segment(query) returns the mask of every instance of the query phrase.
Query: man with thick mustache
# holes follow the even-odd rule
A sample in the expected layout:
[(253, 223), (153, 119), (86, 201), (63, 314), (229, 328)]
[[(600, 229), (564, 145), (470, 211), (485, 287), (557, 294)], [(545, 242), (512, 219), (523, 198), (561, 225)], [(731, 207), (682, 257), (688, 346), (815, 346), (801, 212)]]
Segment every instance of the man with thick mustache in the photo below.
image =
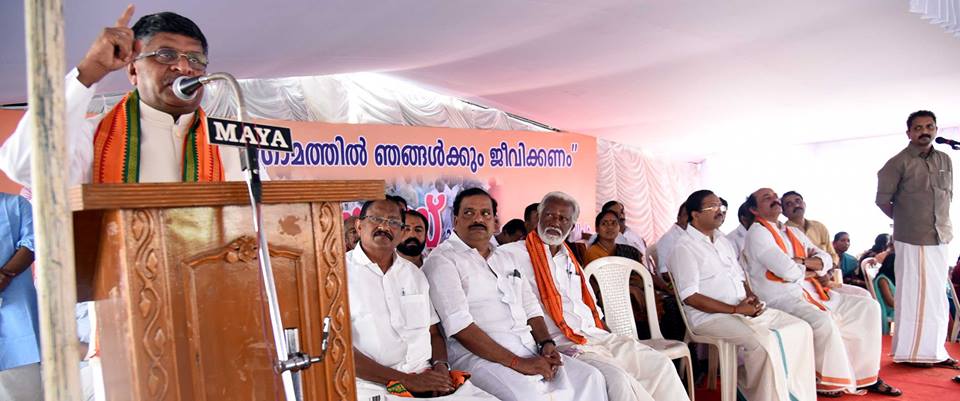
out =
[(404, 224), (401, 231), (397, 247), (400, 256), (414, 264), (419, 268), (423, 266), (424, 257), (423, 254), (426, 244), (426, 233), (429, 228), (429, 224), (427, 218), (422, 214), (415, 210), (405, 210), (403, 216)]
[(603, 376), (599, 371), (587, 364), (559, 353), (548, 331), (537, 297), (511, 258), (490, 242), (497, 204), (485, 190), (473, 188), (459, 192), (453, 203), (454, 233), (431, 253), (425, 262), (423, 270), (430, 282), (430, 295), (448, 339), (451, 366), (470, 371), (477, 386), (503, 400), (513, 401), (555, 400), (600, 401), (607, 400)]
[(650, 400), (671, 401), (689, 399), (670, 358), (632, 338), (611, 333), (605, 329), (598, 307), (584, 278), (582, 269), (565, 241), (579, 215), (579, 206), (575, 199), (563, 192), (552, 192), (547, 194), (539, 204), (539, 219), (536, 231), (528, 234), (525, 241), (506, 245), (499, 249), (510, 257), (510, 264), (518, 267), (520, 273), (539, 296), (540, 304), (547, 313), (546, 323), (553, 342), (561, 353), (572, 356), (600, 370), (606, 379), (607, 393), (610, 399), (619, 401)]
[(391, 200), (367, 201), (362, 208), (356, 226), (361, 238), (357, 247), (346, 254), (352, 334), (356, 372), (357, 399), (362, 401), (375, 400), (398, 400), (408, 396), (456, 400), (496, 400), (492, 396), (475, 387), (468, 381), (466, 372), (450, 371), (445, 344), (438, 325), (438, 318), (429, 297), (429, 285), (423, 273), (415, 266), (397, 255), (396, 246), (401, 225), (402, 212), (398, 204)]
[(858, 388), (889, 395), (897, 395), (901, 392), (878, 379), (881, 347), (880, 313), (878, 304), (871, 298), (849, 295), (829, 290), (830, 278), (825, 274), (833, 264), (829, 254), (815, 247), (800, 230), (780, 223), (778, 218), (782, 211), (781, 203), (772, 189), (762, 187), (747, 198), (750, 211), (756, 216), (756, 221), (748, 231), (743, 254), (753, 291), (771, 307), (787, 312), (807, 322), (813, 330), (818, 389), (821, 394), (829, 397), (858, 392)]
[(782, 213), (788, 220), (785, 224), (798, 228), (807, 236), (816, 247), (825, 251), (832, 257), (832, 261), (835, 266), (840, 262), (837, 254), (832, 245), (830, 234), (825, 225), (818, 221), (805, 218), (806, 204), (801, 194), (795, 191), (789, 191), (781, 195)]
[(953, 176), (951, 158), (945, 153), (934, 149), (932, 145), (938, 133), (935, 114), (924, 109), (910, 114), (907, 121), (908, 146), (892, 158), (879, 170), (876, 204), (894, 223), (895, 272), (897, 279), (895, 326), (892, 349), (894, 361), (922, 367), (940, 366), (958, 369), (960, 364), (947, 353), (945, 346), (948, 324), (950, 320), (945, 291), (949, 261), (947, 256), (949, 243), (953, 235), (949, 212), (952, 199)]
[(691, 332), (724, 338), (736, 344), (744, 362), (738, 386), (748, 400), (816, 401), (812, 332), (809, 325), (799, 319), (779, 310), (768, 308), (753, 294), (732, 244), (718, 229), (723, 223), (725, 207), (718, 196), (708, 190), (700, 190), (690, 194), (685, 203), (690, 222), (685, 232), (678, 240), (669, 265), (679, 295), (683, 302)]
[[(131, 27), (127, 27), (135, 9), (130, 4), (112, 27), (104, 28), (79, 64), (66, 77), (67, 148), (70, 153), (68, 181), (71, 185), (86, 183), (175, 182), (243, 180), (239, 158), (233, 154), (221, 156), (220, 148), (207, 142), (205, 114), (200, 107), (203, 88), (193, 100), (181, 100), (172, 93), (171, 84), (179, 76), (195, 77), (206, 73), (208, 48), (206, 39), (198, 26), (188, 19), (175, 13), (165, 12), (143, 16)], [(25, 186), (31, 186), (30, 166), (32, 137), (29, 112), (0, 150), (0, 168), (13, 180)], [(134, 89), (106, 114), (86, 119), (87, 109), (97, 90), (96, 84), (110, 73), (120, 69), (124, 70)]]

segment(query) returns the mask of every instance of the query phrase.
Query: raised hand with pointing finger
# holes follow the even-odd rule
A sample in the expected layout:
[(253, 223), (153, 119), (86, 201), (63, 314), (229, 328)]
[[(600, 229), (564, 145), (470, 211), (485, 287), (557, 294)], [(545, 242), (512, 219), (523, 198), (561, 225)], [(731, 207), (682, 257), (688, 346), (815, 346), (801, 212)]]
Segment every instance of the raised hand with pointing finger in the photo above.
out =
[(133, 30), (128, 26), (135, 9), (131, 3), (124, 11), (113, 26), (104, 28), (77, 67), (79, 72), (78, 80), (88, 87), (98, 82), (109, 73), (124, 67), (131, 63), (139, 51), (140, 44), (135, 38)]

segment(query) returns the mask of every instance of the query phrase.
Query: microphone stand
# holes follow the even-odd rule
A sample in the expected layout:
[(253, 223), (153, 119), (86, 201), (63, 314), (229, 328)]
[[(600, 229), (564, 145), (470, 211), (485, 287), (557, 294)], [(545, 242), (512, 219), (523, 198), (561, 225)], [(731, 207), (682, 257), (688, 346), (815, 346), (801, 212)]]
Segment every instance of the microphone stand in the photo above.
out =
[[(293, 382), (292, 373), (306, 368), (315, 363), (322, 362), (327, 343), (326, 334), (322, 343), (321, 356), (313, 357), (302, 352), (290, 353), (286, 340), (283, 327), (266, 236), (263, 228), (262, 205), (262, 186), (257, 148), (249, 144), (239, 149), (241, 164), (248, 190), (253, 217), (254, 228), (258, 243), (259, 261), (264, 293), (268, 303), (269, 317), (277, 359), (274, 367), (281, 375), (286, 401), (295, 401), (297, 398)], [(211, 74), (199, 80), (204, 83), (214, 80), (226, 80), (235, 93), (237, 101), (237, 120), (241, 122), (247, 117), (244, 97), (237, 81), (231, 74), (221, 72)]]

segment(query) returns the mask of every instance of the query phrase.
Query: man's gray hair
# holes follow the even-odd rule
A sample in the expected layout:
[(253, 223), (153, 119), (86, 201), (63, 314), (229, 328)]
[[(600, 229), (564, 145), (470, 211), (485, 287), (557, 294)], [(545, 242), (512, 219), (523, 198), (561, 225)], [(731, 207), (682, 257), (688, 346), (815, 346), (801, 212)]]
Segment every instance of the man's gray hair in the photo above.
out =
[(578, 220), (580, 209), (577, 200), (568, 194), (560, 191), (554, 191), (546, 194), (543, 198), (538, 207), (538, 214), (542, 215), (545, 204), (548, 200), (559, 201), (569, 204), (573, 207), (574, 211), (573, 215), (571, 219), (574, 223)]

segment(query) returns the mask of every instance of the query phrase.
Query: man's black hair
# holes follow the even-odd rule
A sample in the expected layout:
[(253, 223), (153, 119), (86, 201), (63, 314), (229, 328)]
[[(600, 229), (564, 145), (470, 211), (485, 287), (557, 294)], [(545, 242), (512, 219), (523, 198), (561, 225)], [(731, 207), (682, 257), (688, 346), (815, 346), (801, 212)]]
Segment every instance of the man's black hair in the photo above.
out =
[(782, 195), (780, 199), (781, 201), (782, 202), (787, 196), (794, 195), (798, 196), (801, 200), (803, 200), (803, 196), (797, 192), (795, 191), (788, 191)]
[(703, 200), (708, 196), (714, 194), (712, 191), (703, 189), (691, 193), (681, 207), (681, 211), (685, 208), (688, 218), (688, 222), (693, 222), (692, 213), (695, 211), (700, 211), (701, 209)]
[(424, 230), (427, 231), (429, 230), (429, 223), (427, 217), (418, 211), (416, 210), (409, 209), (403, 211), (402, 216), (402, 221), (405, 223), (406, 216), (410, 216), (410, 215), (418, 217), (421, 219), (424, 226)]
[(147, 43), (156, 33), (169, 33), (183, 35), (198, 40), (201, 44), (204, 54), (208, 54), (208, 43), (204, 35), (198, 26), (191, 20), (178, 14), (171, 12), (162, 12), (143, 16), (133, 25), (132, 29), (136, 39)]
[(526, 235), (527, 233), (525, 222), (519, 219), (512, 219), (505, 224), (500, 231), (509, 235), (514, 235), (518, 233), (522, 235)]
[(922, 117), (929, 117), (933, 119), (934, 123), (936, 123), (936, 117), (934, 113), (930, 111), (926, 110), (919, 110), (910, 114), (906, 122), (908, 131), (912, 128), (912, 123), (915, 118)]
[(492, 211), (495, 217), (497, 214), (497, 201), (486, 191), (478, 187), (463, 190), (457, 194), (454, 200), (453, 207), (453, 212), (454, 216), (459, 216), (460, 206), (463, 199), (467, 197), (474, 196), (482, 195), (488, 197), (491, 201), (492, 207)]
[(525, 208), (524, 213), (524, 221), (525, 221), (529, 220), (534, 212), (537, 212), (539, 205), (539, 203), (532, 203)]
[(616, 200), (611, 200), (607, 202), (602, 206), (601, 211), (605, 211), (610, 209), (614, 206), (622, 203)]
[(402, 218), (403, 211), (399, 204), (395, 201), (388, 199), (378, 199), (376, 200), (369, 200), (364, 202), (361, 208), (359, 218), (362, 219), (366, 217), (368, 209), (377, 201), (389, 201), (397, 206)]

